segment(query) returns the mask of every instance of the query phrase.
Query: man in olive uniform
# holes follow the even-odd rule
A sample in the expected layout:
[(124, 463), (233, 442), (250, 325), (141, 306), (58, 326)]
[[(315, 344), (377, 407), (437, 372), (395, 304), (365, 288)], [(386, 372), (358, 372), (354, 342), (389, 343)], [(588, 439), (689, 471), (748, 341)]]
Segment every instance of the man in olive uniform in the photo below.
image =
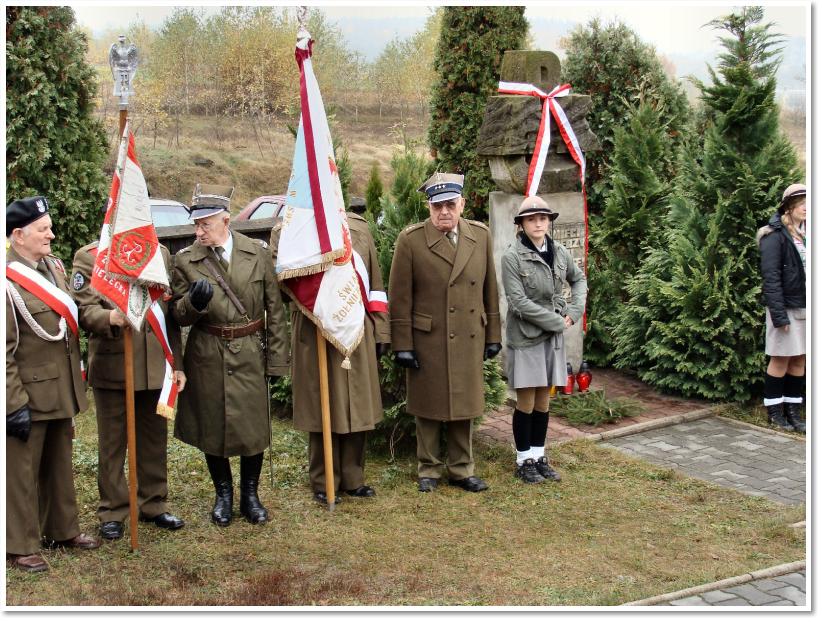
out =
[[(129, 491), (124, 469), (127, 442), (125, 393), (123, 332), (127, 322), (125, 316), (90, 287), (90, 283), (98, 246), (96, 241), (76, 251), (73, 263), (72, 287), (79, 309), (80, 326), (89, 333), (88, 381), (94, 392), (98, 434), (98, 489), (100, 497), (97, 514), (101, 522), (100, 533), (105, 540), (122, 539), (125, 520), (129, 513)], [(156, 411), (166, 373), (166, 361), (162, 345), (147, 321), (142, 332), (133, 332), (135, 425), (137, 453), (137, 496), (140, 518), (161, 528), (175, 530), (183, 527), (185, 522), (168, 512), (167, 504), (167, 421)], [(179, 326), (168, 316), (170, 295), (159, 300), (166, 322), (166, 331), (176, 367), (174, 380), (180, 392), (185, 387), (185, 374), (181, 371), (182, 353)], [(171, 258), (167, 248), (160, 246), (166, 268), (170, 272)]]
[(445, 464), (450, 484), (475, 492), (486, 490), (487, 484), (474, 474), (471, 421), (484, 413), (483, 360), (497, 356), (502, 346), (497, 287), (490, 232), (484, 224), (461, 218), (465, 203), (462, 193), (463, 175), (436, 173), (418, 189), (428, 196), (430, 218), (406, 228), (397, 238), (389, 282), (392, 347), (397, 363), (407, 368), (407, 411), (416, 417), (419, 491), (429, 493), (436, 488), (444, 464), (440, 456), (441, 422), (447, 422), (447, 455)]
[(73, 416), (88, 407), (81, 372), (76, 306), (71, 298), (65, 270), (61, 261), (51, 254), (50, 242), (55, 238), (46, 198), (38, 196), (16, 200), (7, 206), (6, 220), (7, 238), (11, 248), (7, 251), (6, 352), (7, 370), (6, 393), (7, 430), (6, 445), (6, 556), (12, 566), (31, 572), (45, 571), (49, 567), (39, 552), (42, 537), (51, 544), (82, 549), (98, 548), (99, 541), (80, 532), (72, 466)]
[[(347, 370), (341, 367), (343, 357), (334, 347), (328, 347), (327, 361), (335, 489), (356, 497), (373, 497), (376, 491), (364, 481), (366, 435), (383, 417), (379, 380), (378, 358), (388, 351), (390, 331), (381, 274), (375, 246), (366, 219), (349, 211), (347, 217), (353, 249), (362, 260), (360, 267), (365, 270), (369, 298), (364, 323), (364, 333), (361, 343), (349, 357), (351, 368)], [(309, 477), (315, 500), (326, 505), (325, 474), (316, 332), (315, 324), (295, 306), (291, 315), (292, 337), (292, 387), (294, 428), (309, 432)], [(272, 231), (271, 242), (272, 255), (275, 266), (281, 227), (279, 223)]]
[(227, 526), (231, 522), (233, 499), (232, 478), (229, 457), (240, 455), (241, 485), (240, 513), (251, 523), (265, 523), (267, 512), (257, 495), (264, 450), (269, 445), (268, 394), (266, 376), (280, 376), (288, 373), (288, 338), (283, 304), (266, 244), (229, 230), (229, 206), (233, 188), (197, 184), (190, 211), (195, 227), (196, 242), (176, 253), (172, 283), (172, 313), (181, 326), (191, 326), (182, 361), (189, 385), (180, 397), (175, 426), (175, 437), (204, 451), (217, 496), (210, 518), (218, 526)]

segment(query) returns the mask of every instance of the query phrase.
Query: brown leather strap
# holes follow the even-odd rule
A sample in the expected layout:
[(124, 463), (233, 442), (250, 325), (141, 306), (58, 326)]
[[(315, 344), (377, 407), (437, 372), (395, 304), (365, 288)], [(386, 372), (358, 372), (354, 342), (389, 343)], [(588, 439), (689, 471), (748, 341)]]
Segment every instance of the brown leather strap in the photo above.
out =
[(225, 326), (205, 324), (197, 324), (196, 326), (209, 333), (217, 336), (224, 340), (231, 340), (252, 334), (263, 329), (264, 323), (262, 319), (258, 319), (245, 325), (239, 326)]
[(207, 256), (203, 261), (218, 283), (243, 318), (250, 322), (251, 321), (244, 306), (227, 283), (219, 272), (214, 264)]

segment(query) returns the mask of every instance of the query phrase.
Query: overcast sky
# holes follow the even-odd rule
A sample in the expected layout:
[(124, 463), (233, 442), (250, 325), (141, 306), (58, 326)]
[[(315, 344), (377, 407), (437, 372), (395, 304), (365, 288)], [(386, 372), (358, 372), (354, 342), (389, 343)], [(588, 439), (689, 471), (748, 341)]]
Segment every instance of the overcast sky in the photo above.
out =
[[(557, 41), (576, 25), (598, 16), (606, 22), (619, 19), (634, 30), (640, 37), (674, 62), (679, 75), (704, 72), (704, 62), (713, 62), (720, 48), (717, 43), (718, 32), (704, 25), (713, 19), (731, 12), (738, 3), (695, 1), (688, 2), (667, 2), (655, 1), (633, 2), (526, 2), (526, 15), (531, 25), (531, 34), (538, 49), (544, 49), (560, 52)], [(420, 29), (431, 10), (432, 3), (401, 2), (390, 6), (385, 1), (366, 3), (306, 3), (322, 8), (331, 22), (336, 23), (347, 40), (350, 48), (361, 53), (368, 60), (374, 60), (389, 41), (396, 37), (405, 38)], [(71, 4), (75, 10), (79, 24), (89, 28), (96, 34), (111, 28), (123, 30), (132, 22), (141, 20), (154, 29), (183, 2), (154, 2), (138, 5), (118, 6), (110, 2), (76, 2)], [(774, 30), (789, 38), (780, 83), (804, 70), (805, 42), (809, 32), (810, 2), (760, 2), (765, 8), (765, 19), (775, 24)], [(197, 2), (186, 5), (201, 7), (207, 14), (219, 12), (222, 4)], [(795, 88), (795, 82), (784, 87)]]

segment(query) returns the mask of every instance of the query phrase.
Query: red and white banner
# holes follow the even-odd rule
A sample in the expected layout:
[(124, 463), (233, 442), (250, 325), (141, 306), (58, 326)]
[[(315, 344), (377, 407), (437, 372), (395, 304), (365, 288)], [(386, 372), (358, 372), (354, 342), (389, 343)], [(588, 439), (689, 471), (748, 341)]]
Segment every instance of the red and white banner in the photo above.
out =
[(166, 361), (165, 378), (156, 413), (172, 419), (177, 392), (173, 379), (173, 358), (166, 330), (165, 317), (157, 301), (169, 288), (168, 276), (152, 220), (146, 184), (136, 156), (135, 140), (127, 121), (123, 135), (98, 248), (91, 250), (95, 257), (90, 285), (103, 298), (120, 310), (134, 330), (141, 331), (147, 317), (164, 351)]
[(362, 340), (365, 311), (360, 280), (354, 267), (350, 233), (345, 215), (345, 207), (330, 133), (320, 91), (313, 70), (311, 58), (312, 42), (308, 36), (298, 40), (295, 54), (300, 71), (300, 89), (301, 113), (277, 256), (276, 275), (302, 312), (313, 321), (325, 338), (346, 357), (342, 367), (349, 366), (348, 357)]
[[(538, 97), (544, 102), (537, 138), (526, 183), (526, 196), (536, 195), (545, 165), (550, 144), (550, 117), (554, 118), (562, 138), (573, 160), (578, 164), (583, 202), (584, 228), (584, 253), (583, 260), (586, 274), (587, 272), (588, 238), (588, 219), (587, 196), (585, 185), (585, 176), (586, 164), (584, 155), (571, 125), (557, 99), (569, 95), (571, 88), (570, 84), (559, 85), (547, 93), (531, 84), (499, 81), (498, 93)], [(586, 329), (587, 319), (583, 315), (583, 330)]]
[[(127, 122), (120, 145), (117, 164), (112, 182), (108, 203), (90, 286), (121, 310), (135, 330), (141, 330), (148, 309), (169, 287), (168, 277), (151, 217), (151, 212), (146, 183), (137, 159), (134, 137)], [(123, 288), (116, 288), (116, 281), (127, 286)], [(122, 296), (124, 290), (127, 297)]]
[(38, 272), (20, 262), (14, 261), (6, 265), (6, 278), (13, 282), (31, 293), (59, 315), (74, 335), (78, 335), (78, 309), (70, 295), (59, 288)]

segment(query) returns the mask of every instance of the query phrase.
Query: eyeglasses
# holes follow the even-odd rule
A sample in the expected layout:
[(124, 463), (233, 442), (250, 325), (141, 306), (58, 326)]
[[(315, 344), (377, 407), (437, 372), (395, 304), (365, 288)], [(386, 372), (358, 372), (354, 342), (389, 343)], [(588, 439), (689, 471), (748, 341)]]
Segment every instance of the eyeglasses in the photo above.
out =
[(454, 211), (458, 208), (459, 204), (458, 200), (453, 199), (434, 203), (429, 202), (429, 208), (434, 212), (446, 210), (449, 211)]

